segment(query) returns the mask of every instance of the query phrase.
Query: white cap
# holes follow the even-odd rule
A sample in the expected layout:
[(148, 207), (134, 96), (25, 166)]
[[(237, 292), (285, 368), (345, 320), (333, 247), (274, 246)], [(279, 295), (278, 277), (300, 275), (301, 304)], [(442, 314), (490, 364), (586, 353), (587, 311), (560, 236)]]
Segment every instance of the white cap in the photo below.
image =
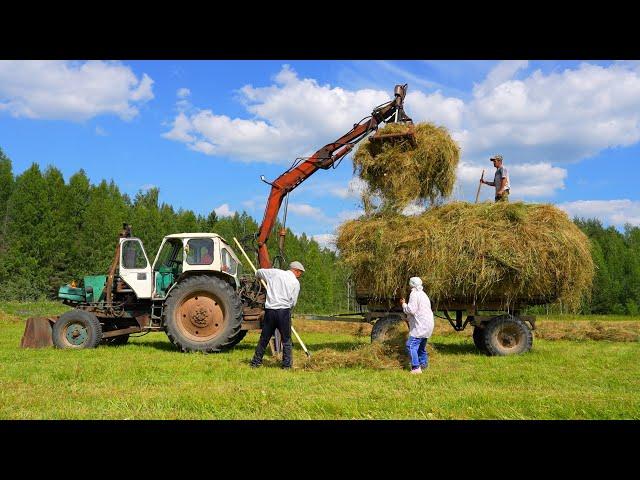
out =
[(409, 285), (412, 287), (418, 287), (422, 286), (423, 283), (420, 277), (411, 277), (409, 281)]
[(300, 262), (296, 261), (290, 262), (289, 269), (296, 269), (301, 271), (304, 272), (305, 270), (303, 266)]

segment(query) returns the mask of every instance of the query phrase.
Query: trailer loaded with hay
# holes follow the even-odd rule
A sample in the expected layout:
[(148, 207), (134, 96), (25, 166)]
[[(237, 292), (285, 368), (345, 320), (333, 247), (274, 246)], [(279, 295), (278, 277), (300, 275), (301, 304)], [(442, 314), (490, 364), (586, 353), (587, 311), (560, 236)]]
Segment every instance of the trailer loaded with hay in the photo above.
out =
[(375, 322), (372, 332), (372, 341), (383, 336), (386, 329), (405, 318), (399, 303), (400, 297), (408, 298), (408, 279), (413, 276), (421, 276), (434, 312), (440, 312), (456, 331), (463, 331), (469, 324), (473, 329), (474, 344), (487, 355), (505, 355), (523, 353), (532, 347), (535, 316), (522, 314), (527, 307), (560, 302), (568, 311), (577, 309), (590, 292), (594, 269), (588, 239), (563, 211), (551, 205), (516, 203), (480, 203), (455, 202), (430, 208), (420, 215), (407, 216), (399, 214), (377, 213), (344, 223), (339, 229), (337, 243), (343, 261), (351, 270), (355, 284), (356, 300), (366, 321)]
[[(399, 303), (400, 298), (408, 298), (408, 278), (420, 276), (434, 309), (458, 332), (472, 326), (474, 344), (487, 355), (505, 355), (523, 353), (532, 348), (535, 316), (522, 314), (530, 306), (558, 303), (568, 310), (576, 310), (590, 293), (594, 270), (588, 239), (562, 210), (547, 204), (442, 202), (453, 192), (460, 150), (445, 128), (428, 123), (412, 124), (413, 138), (379, 144), (373, 137), (363, 142), (354, 155), (354, 172), (368, 185), (361, 196), (365, 215), (340, 225), (338, 232), (337, 245), (342, 261), (351, 270), (355, 285), (356, 300), (366, 321), (373, 322), (372, 340), (381, 339), (390, 327), (406, 318)], [(405, 207), (410, 205), (430, 207), (418, 215), (404, 215)], [(379, 136), (392, 135), (400, 126), (390, 124), (379, 131)]]

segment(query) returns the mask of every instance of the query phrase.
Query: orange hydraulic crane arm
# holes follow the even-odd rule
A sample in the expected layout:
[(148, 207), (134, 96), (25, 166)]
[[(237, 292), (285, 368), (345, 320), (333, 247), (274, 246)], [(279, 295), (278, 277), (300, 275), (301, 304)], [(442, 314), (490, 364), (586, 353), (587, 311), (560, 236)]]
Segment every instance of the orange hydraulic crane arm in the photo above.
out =
[(407, 84), (403, 85), (396, 85), (394, 91), (394, 99), (375, 108), (370, 116), (360, 121), (347, 133), (332, 143), (327, 144), (301, 163), (297, 162), (274, 181), (270, 183), (271, 189), (263, 219), (257, 234), (258, 254), (258, 261), (261, 268), (271, 268), (271, 263), (266, 244), (275, 223), (282, 201), (286, 195), (319, 169), (329, 169), (352, 150), (356, 143), (373, 131), (377, 130), (380, 123), (385, 122), (411, 122), (410, 118), (405, 114), (403, 107), (404, 98), (406, 94)]

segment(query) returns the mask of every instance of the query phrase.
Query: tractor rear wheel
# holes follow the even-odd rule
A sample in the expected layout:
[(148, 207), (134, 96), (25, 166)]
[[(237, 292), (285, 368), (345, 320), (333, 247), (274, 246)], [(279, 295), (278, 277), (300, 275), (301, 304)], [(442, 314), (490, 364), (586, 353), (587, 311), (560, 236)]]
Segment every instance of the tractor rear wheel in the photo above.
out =
[(241, 342), (240, 341), (244, 339), (248, 332), (248, 330), (240, 330), (237, 335), (233, 338), (227, 348), (231, 348)]
[(533, 334), (525, 322), (518, 318), (510, 315), (496, 316), (485, 325), (484, 344), (487, 354), (491, 356), (500, 356), (525, 353), (531, 349), (533, 341)]
[(164, 323), (167, 334), (171, 342), (183, 351), (219, 352), (232, 347), (240, 341), (243, 336), (241, 328), (242, 320), (242, 307), (240, 297), (228, 283), (217, 277), (206, 275), (198, 275), (187, 278), (178, 284), (170, 293), (166, 301), (164, 311)]
[(89, 348), (96, 348), (102, 339), (102, 327), (98, 319), (95, 314), (82, 310), (75, 309), (70, 311), (63, 313), (55, 323), (52, 330), (52, 338), (54, 346), (61, 349), (66, 348), (76, 349)]

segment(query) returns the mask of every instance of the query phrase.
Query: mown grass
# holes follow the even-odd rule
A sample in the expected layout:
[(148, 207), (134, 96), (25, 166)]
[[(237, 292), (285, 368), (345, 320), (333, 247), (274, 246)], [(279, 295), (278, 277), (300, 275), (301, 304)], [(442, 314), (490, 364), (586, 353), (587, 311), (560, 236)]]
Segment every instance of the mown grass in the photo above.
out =
[[(430, 340), (435, 349), (429, 369), (421, 376), (410, 376), (406, 370), (378, 370), (367, 368), (338, 368), (321, 371), (303, 371), (304, 354), (296, 343), (294, 350), (296, 369), (283, 372), (270, 357), (262, 369), (253, 370), (248, 367), (258, 336), (253, 331), (232, 351), (217, 355), (182, 354), (174, 350), (164, 333), (155, 333), (133, 339), (125, 346), (76, 351), (48, 349), (22, 349), (18, 347), (27, 316), (61, 313), (65, 308), (53, 303), (40, 302), (32, 304), (0, 303), (0, 418), (9, 419), (640, 419), (640, 350), (638, 342), (547, 340), (536, 338), (533, 350), (525, 355), (509, 357), (488, 357), (478, 354), (466, 333), (454, 334), (438, 319), (436, 335)], [(322, 348), (349, 349), (368, 342), (368, 325), (295, 320), (297, 329), (312, 352)]]

